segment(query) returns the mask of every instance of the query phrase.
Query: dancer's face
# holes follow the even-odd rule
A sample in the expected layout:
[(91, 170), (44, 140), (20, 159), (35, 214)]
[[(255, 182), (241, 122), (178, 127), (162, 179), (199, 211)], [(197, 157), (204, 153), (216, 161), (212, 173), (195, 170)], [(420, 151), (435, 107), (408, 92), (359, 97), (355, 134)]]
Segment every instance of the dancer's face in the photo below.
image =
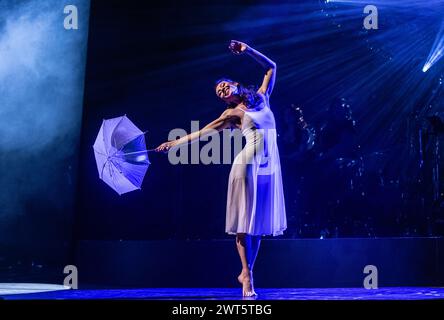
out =
[(230, 103), (238, 92), (238, 83), (234, 82), (226, 81), (220, 81), (222, 82), (218, 83), (215, 89), (216, 93), (217, 96), (223, 100)]

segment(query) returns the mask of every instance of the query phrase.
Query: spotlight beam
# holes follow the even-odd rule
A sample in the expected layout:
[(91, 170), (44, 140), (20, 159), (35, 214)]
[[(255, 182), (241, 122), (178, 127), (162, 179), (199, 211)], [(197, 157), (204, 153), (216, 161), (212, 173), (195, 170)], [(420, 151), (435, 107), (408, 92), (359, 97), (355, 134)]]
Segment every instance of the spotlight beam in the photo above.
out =
[(435, 41), (433, 45), (430, 53), (426, 62), (423, 67), (422, 72), (426, 72), (443, 57), (444, 53), (444, 20), (437, 35)]

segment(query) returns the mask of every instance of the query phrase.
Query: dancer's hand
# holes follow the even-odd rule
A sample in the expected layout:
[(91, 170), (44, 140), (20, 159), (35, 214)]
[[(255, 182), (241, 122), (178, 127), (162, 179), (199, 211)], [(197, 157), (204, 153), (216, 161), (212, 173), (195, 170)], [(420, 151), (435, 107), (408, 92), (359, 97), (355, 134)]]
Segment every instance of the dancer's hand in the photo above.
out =
[(158, 146), (155, 150), (157, 152), (167, 152), (176, 145), (176, 141), (168, 141)]
[(248, 45), (242, 42), (235, 40), (231, 40), (229, 47), (229, 48), (233, 53), (238, 55), (243, 53), (248, 49)]

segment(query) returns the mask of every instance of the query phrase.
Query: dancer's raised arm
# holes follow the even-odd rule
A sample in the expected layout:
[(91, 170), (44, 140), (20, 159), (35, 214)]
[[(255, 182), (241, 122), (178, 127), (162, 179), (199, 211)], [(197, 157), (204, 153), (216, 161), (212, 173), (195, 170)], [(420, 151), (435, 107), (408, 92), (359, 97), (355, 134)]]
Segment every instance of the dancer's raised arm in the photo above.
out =
[(229, 48), (233, 53), (238, 54), (246, 53), (257, 61), (266, 71), (262, 84), (258, 90), (258, 92), (268, 96), (270, 95), (273, 89), (275, 83), (276, 75), (276, 63), (258, 51), (250, 47), (245, 43), (234, 40), (230, 42)]

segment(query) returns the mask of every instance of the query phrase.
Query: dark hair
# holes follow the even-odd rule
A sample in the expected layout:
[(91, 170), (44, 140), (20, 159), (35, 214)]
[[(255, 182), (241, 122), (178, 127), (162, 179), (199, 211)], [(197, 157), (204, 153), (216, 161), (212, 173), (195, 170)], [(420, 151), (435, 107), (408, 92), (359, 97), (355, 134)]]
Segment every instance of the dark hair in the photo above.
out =
[[(254, 107), (259, 104), (262, 100), (262, 99), (258, 93), (257, 94), (257, 90), (254, 85), (247, 86), (241, 85), (243, 84), (238, 83), (238, 95), (243, 103), (248, 107)], [(215, 86), (216, 88), (219, 83), (226, 81), (224, 82), (229, 82), (233, 83), (236, 82), (232, 80), (227, 78), (221, 78), (216, 81)], [(237, 103), (228, 103), (228, 108), (232, 108), (236, 107)]]

